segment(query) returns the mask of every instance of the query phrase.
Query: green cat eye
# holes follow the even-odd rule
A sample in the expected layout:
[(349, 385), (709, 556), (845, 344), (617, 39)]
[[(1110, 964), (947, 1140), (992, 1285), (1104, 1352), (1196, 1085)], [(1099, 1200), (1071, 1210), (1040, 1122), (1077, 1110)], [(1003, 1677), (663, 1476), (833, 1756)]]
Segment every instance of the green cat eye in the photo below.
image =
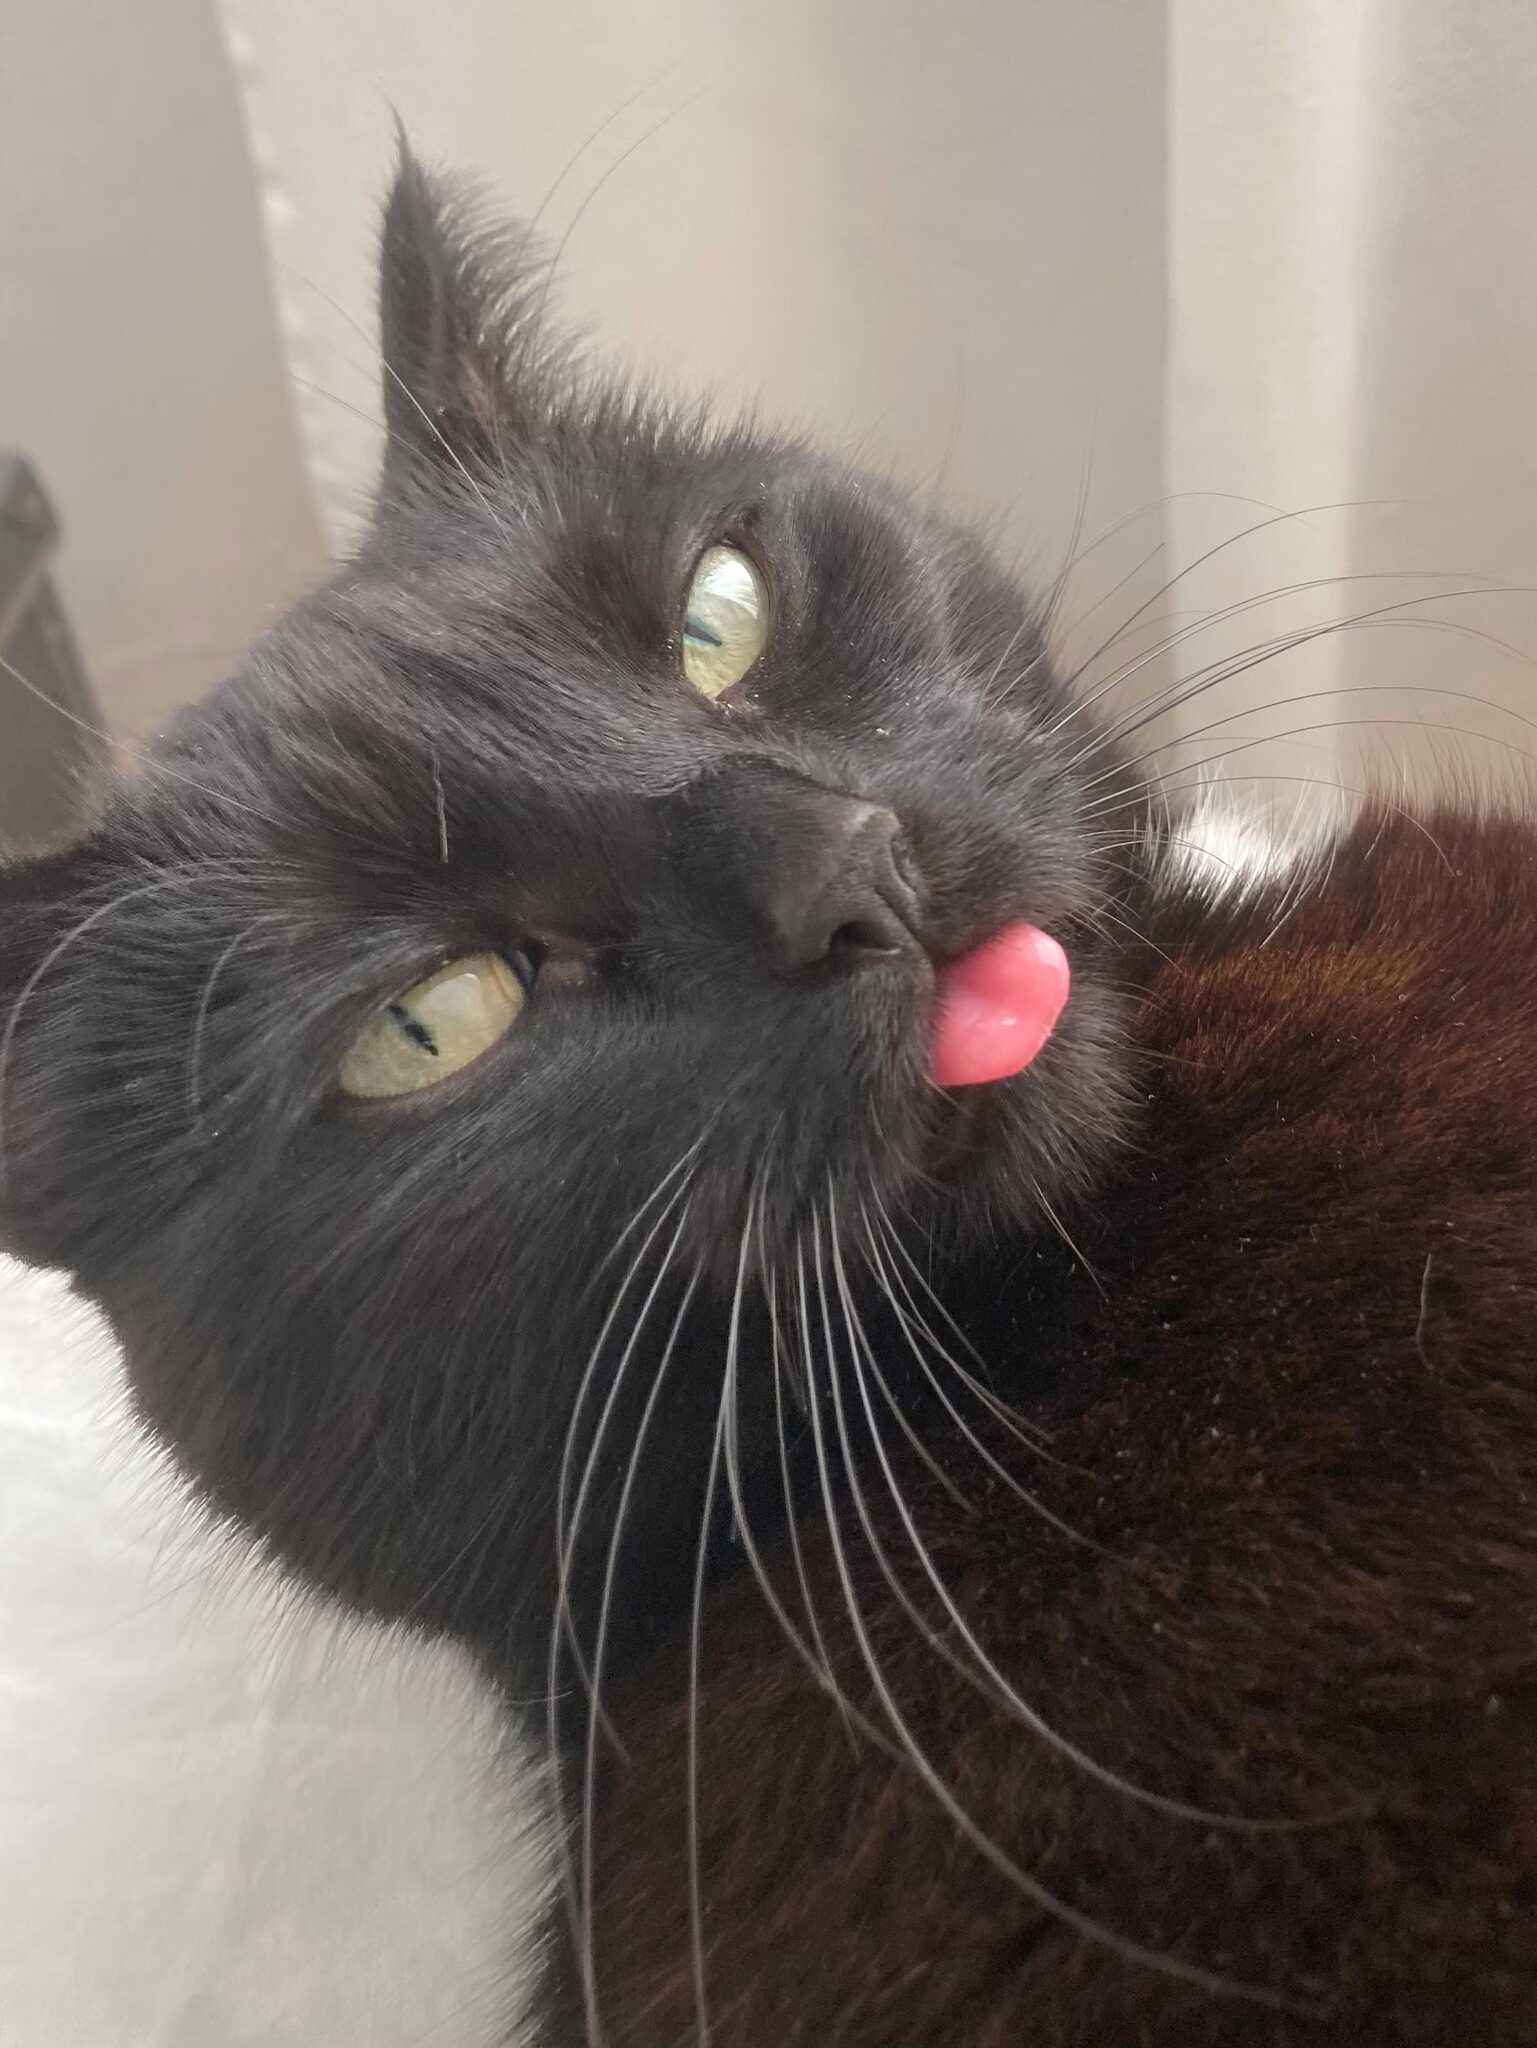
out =
[(700, 694), (713, 699), (741, 681), (757, 661), (766, 642), (769, 618), (768, 590), (762, 576), (748, 555), (731, 546), (717, 545), (706, 550), (697, 563), (688, 593), (682, 641), (682, 661), (685, 678)]
[(527, 1003), (526, 989), (506, 961), (497, 954), (481, 954), (452, 961), (381, 1008), (358, 1031), (340, 1064), (339, 1081), (343, 1094), (359, 1099), (379, 1099), (413, 1094), (466, 1067), (507, 1033)]

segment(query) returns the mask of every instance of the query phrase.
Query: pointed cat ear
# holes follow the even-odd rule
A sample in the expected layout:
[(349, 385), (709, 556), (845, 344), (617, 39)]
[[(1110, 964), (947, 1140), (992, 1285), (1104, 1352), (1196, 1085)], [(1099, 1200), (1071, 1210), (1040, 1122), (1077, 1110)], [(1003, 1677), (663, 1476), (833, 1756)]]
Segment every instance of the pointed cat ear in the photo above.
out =
[(401, 135), (394, 183), (385, 210), (381, 245), (380, 304), (386, 434), (386, 490), (413, 475), (462, 462), (501, 462), (536, 432), (551, 406), (554, 354), (538, 333), (547, 273), (520, 230), (487, 226), (473, 197), (423, 168)]

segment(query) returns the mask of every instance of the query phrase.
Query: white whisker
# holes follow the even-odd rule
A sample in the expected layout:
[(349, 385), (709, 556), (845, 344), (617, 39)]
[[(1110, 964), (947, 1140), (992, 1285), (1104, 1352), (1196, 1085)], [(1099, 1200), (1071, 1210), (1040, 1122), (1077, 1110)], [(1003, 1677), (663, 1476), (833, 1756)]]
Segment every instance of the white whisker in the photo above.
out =
[[(674, 1191), (639, 1248), (595, 1343), (578, 1387), (566, 1433), (558, 1475), (555, 1520), (557, 1575), (555, 1622), (549, 1673), (552, 1699), (556, 1688), (560, 1638), (564, 1635), (584, 1683), (590, 1690), (584, 1652), (577, 1636), (569, 1601), (569, 1579), (582, 1517), (601, 1454), (602, 1444), (629, 1366), (688, 1220), (686, 1183)], [(682, 1207), (673, 1233), (638, 1312), (616, 1366), (592, 1436), (576, 1496), (567, 1514), (572, 1462), (579, 1418), (602, 1356), (607, 1333), (637, 1269), (680, 1203)]]
[[(883, 1263), (882, 1270), (901, 1294), (907, 1312), (892, 1298), (892, 1305), (905, 1329), (909, 1322), (926, 1340), (931, 1349), (1002, 1428), (1034, 1456), (1054, 1466), (1063, 1467), (1063, 1461), (1046, 1448), (1051, 1434), (1035, 1424), (1029, 1424), (956, 1359), (953, 1353), (941, 1342), (915, 1301), (900, 1271)], [(892, 1255), (901, 1258), (948, 1325), (985, 1371), (987, 1366), (928, 1283), (882, 1211), (875, 1224)], [(868, 1243), (875, 1244), (869, 1212), (862, 1212)]]
[(279, 268), (325, 303), (376, 355), (383, 371), (415, 411), (469, 487), (493, 527), (510, 543), (513, 537), (510, 528), (497, 515), (488, 497), (460, 455), (426, 407), (391, 363), (378, 351), (372, 336), (340, 302), (309, 277), (284, 263)]
[[(589, 1709), (584, 1750), (580, 1888), (582, 1911), (581, 1967), (589, 2037), (595, 2048), (603, 2035), (598, 2007), (593, 1912), (593, 1887), (598, 1736), (602, 1725), (601, 1690), (607, 1633), (626, 1517), (645, 1444), (681, 1330), (698, 1285), (702, 1269), (696, 1264), (680, 1301), (636, 1430), (614, 1514), (605, 1563), (589, 1680)], [(676, 1237), (661, 1271), (667, 1271)]]
[(0, 1037), (0, 1189), (8, 1185), (9, 1161), (6, 1145), (6, 1125), (5, 1106), (11, 1050), (23, 1011), (35, 990), (58, 960), (80, 939), (112, 913), (128, 903), (196, 878), (194, 874), (180, 869), (116, 894), (80, 920), (46, 952), (21, 986)]
[(187, 1107), (189, 1123), (195, 1127), (201, 1118), (200, 1064), (208, 1014), (217, 984), (226, 966), (235, 953), (262, 924), (273, 921), (271, 915), (259, 915), (233, 937), (219, 953), (202, 987), (189, 1042), (187, 1077)]
[[(995, 1476), (1034, 1514), (1074, 1542), (1108, 1559), (1114, 1555), (1060, 1517), (1015, 1477), (972, 1430), (949, 1397), (940, 1380), (928, 1362), (901, 1307), (890, 1292), (891, 1281), (898, 1279), (886, 1266), (878, 1247), (867, 1237), (867, 1251), (878, 1281), (895, 1315), (912, 1354), (950, 1418)], [(1037, 1447), (1027, 1438), (1022, 1438), (1025, 1448), (1035, 1452)]]
[(750, 1197), (742, 1229), (728, 1328), (727, 1353), (704, 1493), (690, 1611), (687, 1695), (686, 1759), (687, 1850), (691, 1965), (696, 2017), (696, 2048), (708, 2048), (709, 2031), (700, 1853), (699, 1762), (699, 1711), (704, 1592), (712, 1518), (735, 1379), (735, 1370), (754, 1205)]
[(1108, 1294), (1096, 1270), (1069, 1233), (1046, 1196), (1038, 1181), (1032, 1177), (1030, 1183), (1032, 1191), (1042, 1211), (1060, 1239), (1082, 1268), (1102, 1300), (1108, 1303)]
[[(683, 1209), (650, 1290), (637, 1315), (604, 1410), (595, 1431), (583, 1477), (585, 1483), (593, 1470), (620, 1376), (629, 1360), (687, 1221), (688, 1180), (675, 1187), (636, 1252), (619, 1285), (591, 1351), (568, 1420), (557, 1482), (554, 1541), (557, 1581), (546, 1668), (546, 1745), (555, 1838), (560, 1847), (563, 1886), (571, 1928), (579, 1957), (583, 1952), (582, 1908), (567, 1838), (560, 1737), (561, 1659), (563, 1646), (568, 1648), (588, 1700), (589, 1724), (603, 1727), (618, 1754), (625, 1754), (615, 1731), (605, 1722), (570, 1609), (569, 1571), (583, 1499), (579, 1499), (571, 1515), (571, 1533), (568, 1541), (566, 1507), (578, 1420), (611, 1327), (649, 1250), (681, 1202)], [(697, 1151), (697, 1142), (658, 1183), (626, 1228), (626, 1235)]]
[[(1055, 1893), (1019, 1865), (976, 1820), (954, 1793), (902, 1714), (874, 1650), (859, 1603), (836, 1508), (825, 1434), (814, 1386), (809, 1407), (824, 1508), (835, 1565), (855, 1640), (873, 1687), (895, 1735), (919, 1779), (954, 1824), (996, 1872), (1045, 1913), (1093, 1943), (1129, 1961), (1215, 1993), (1239, 1996), (1280, 2011), (1311, 2010), (1267, 1986), (1242, 1982), (1149, 1947), (1108, 1927)], [(798, 1255), (799, 1296), (809, 1364), (811, 1355), (803, 1259)], [(839, 1401), (835, 1364), (827, 1359), (828, 1380), (836, 1411)], [(852, 1462), (844, 1439), (845, 1468), (853, 1479)]]
[[(1179, 584), (1211, 560), (1250, 537), (1280, 525), (1327, 511), (1349, 509), (1370, 501), (1345, 501), (1279, 512), (1222, 539), (1175, 572), (1139, 606), (1066, 678), (1067, 688), (1072, 689), (1093, 664)], [(1085, 712), (1111, 688), (1124, 678), (1124, 674), (1115, 674), (1088, 697), (1077, 702), (1069, 717)], [(1243, 611), (1284, 592), (1243, 600), (1234, 609)], [(1214, 623), (1223, 613), (1208, 614), (1205, 623)], [(1139, 659), (1156, 658), (1162, 647)], [(1315, 579), (1305, 588), (1330, 579)]]
[(786, 1525), (811, 1640), (809, 1644), (791, 1620), (764, 1561), (747, 1515), (741, 1483), (737, 1348), (733, 1343), (727, 1350), (726, 1391), (725, 1471), (736, 1527), (762, 1595), (789, 1644), (817, 1684), (836, 1704), (855, 1750), (854, 1729), (885, 1748), (885, 1740), (853, 1706), (835, 1678), (812, 1601), (796, 1524), (797, 1518), (785, 1444), (777, 1305), (774, 1298), (772, 1276), (766, 1278), (771, 1326), (771, 1348), (779, 1458), (786, 1508)]
[[(1388, 621), (1418, 605), (1454, 598), (1496, 594), (1500, 586), (1479, 586), (1457, 590), (1440, 590), (1388, 603), (1285, 632), (1221, 657), (1170, 684), (1130, 708), (1122, 718), (1110, 722), (1063, 765), (1067, 773), (1128, 737), (1156, 716), (1173, 711), (1216, 685), (1245, 673), (1261, 663), (1333, 634)], [(1249, 599), (1219, 611), (1196, 626), (1185, 628), (1117, 673), (1104, 688), (1117, 685), (1194, 633), (1251, 607), (1262, 600)], [(1114, 763), (1099, 779), (1103, 781), (1134, 763)], [(1104, 692), (1103, 688), (1076, 708), (1083, 711)], [(1315, 579), (1318, 585), (1351, 579)], [(1294, 586), (1302, 590), (1315, 585)]]
[[(881, 1437), (857, 1354), (851, 1354), (855, 1383), (864, 1412), (870, 1440), (913, 1554), (939, 1599), (949, 1621), (996, 1700), (1058, 1754), (1105, 1787), (1167, 1816), (1202, 1826), (1249, 1833), (1302, 1831), (1316, 1823), (1228, 1816), (1151, 1790), (1111, 1770), (1051, 1726), (1018, 1692), (991, 1659), (958, 1608), (915, 1523)], [(847, 1443), (851, 1486), (872, 1551), (894, 1593), (950, 1664), (973, 1683), (976, 1677), (929, 1628), (907, 1597), (874, 1530)], [(855, 1310), (839, 1246), (831, 1194), (828, 1213), (830, 1257), (845, 1324), (853, 1337)], [(823, 1288), (819, 1231), (813, 1241), (819, 1291)], [(841, 1396), (834, 1378), (833, 1393), (841, 1434), (843, 1427)]]
[(150, 772), (178, 782), (193, 790), (281, 829), (282, 821), (252, 805), (198, 781), (173, 766), (162, 757), (91, 724), (57, 701), (1, 655), (0, 668), (36, 700), (78, 729), (110, 748), (121, 748)]
[(445, 794), (439, 757), (435, 747), (431, 751), (431, 767), (440, 864), (447, 865), (450, 858)]

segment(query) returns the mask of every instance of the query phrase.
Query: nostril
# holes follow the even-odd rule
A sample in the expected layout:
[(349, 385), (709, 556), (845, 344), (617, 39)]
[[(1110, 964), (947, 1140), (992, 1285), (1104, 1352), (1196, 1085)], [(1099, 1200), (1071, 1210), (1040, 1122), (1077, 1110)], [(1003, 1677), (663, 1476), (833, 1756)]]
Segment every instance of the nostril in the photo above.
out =
[(828, 940), (827, 951), (829, 955), (846, 957), (858, 954), (891, 953), (898, 951), (902, 942), (902, 934), (895, 924), (884, 924), (872, 917), (857, 917), (846, 920), (833, 930)]
[(745, 904), (759, 925), (776, 968), (788, 973), (832, 967), (855, 969), (921, 953), (922, 885), (897, 814), (883, 804), (777, 776), (761, 790), (762, 806), (735, 821), (746, 843)]
[(830, 961), (845, 965), (892, 958), (913, 949), (918, 911), (917, 875), (897, 819), (890, 810), (870, 803), (850, 806), (842, 821), (844, 833), (827, 847), (827, 865), (803, 910), (811, 912), (799, 954), (803, 964)]
[(892, 867), (897, 880), (910, 897), (916, 898), (919, 890), (919, 878), (909, 842), (905, 834), (899, 831), (888, 841), (888, 852)]

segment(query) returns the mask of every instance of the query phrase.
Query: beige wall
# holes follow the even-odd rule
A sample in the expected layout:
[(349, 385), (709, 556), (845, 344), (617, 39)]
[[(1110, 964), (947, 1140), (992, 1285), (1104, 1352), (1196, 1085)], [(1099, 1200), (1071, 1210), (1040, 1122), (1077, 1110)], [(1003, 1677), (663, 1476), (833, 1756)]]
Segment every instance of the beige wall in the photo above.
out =
[[(1164, 414), (1166, 487), (1172, 494), (1225, 489), (1265, 502), (1237, 508), (1175, 494), (1169, 508), (1170, 560), (1181, 566), (1270, 508), (1332, 507), (1250, 537), (1185, 579), (1177, 602), (1200, 609), (1228, 606), (1291, 583), (1332, 575), (1369, 579), (1302, 592), (1195, 635), (1179, 649), (1182, 670), (1270, 635), (1390, 604), (1389, 619), (1311, 644), (1215, 691), (1188, 710), (1187, 729), (1230, 711), (1229, 729), (1247, 735), (1323, 720), (1360, 721), (1236, 755), (1207, 772), (1431, 781), (1458, 757), (1503, 778), (1531, 744), (1534, 561), (1537, 557), (1537, 13), (1523, 0), (1447, 8), (1443, 0), (1173, 0), (1169, 10), (1169, 384)], [(1178, 751), (1192, 762), (1222, 743), (1210, 735)], [(1325, 694), (1259, 715), (1271, 698)], [(1306, 783), (1263, 785), (1286, 802)], [(1462, 630), (1513, 642), (1514, 655)]]
[(1163, 363), (1163, 8), (1114, 0), (1021, 5), (1019, 0), (954, 0), (940, 21), (931, 0), (785, 0), (771, 10), (702, 0), (570, 0), (558, 9), (469, 0), (431, 11), (410, 0), (317, 8), (307, 0), (223, 0), (265, 192), (269, 233), (309, 455), (334, 532), (347, 533), (372, 470), (377, 371), (372, 352), (371, 224), (392, 153), (391, 104), (428, 157), (474, 172), (511, 212), (537, 209), (554, 238), (571, 229), (561, 299), (599, 346), (682, 387), (746, 399), (922, 476), (946, 466), (950, 494), (1003, 516), (1011, 540), (1055, 572), (1092, 447), (1096, 505), (1118, 513), (1160, 494)]
[[(699, 0), (573, 0), (558, 10), (480, 0), (427, 9), (414, 0), (9, 0), (0, 23), (0, 432), (38, 459), (70, 527), (63, 582), (111, 719), (136, 732), (203, 684), (356, 525), (376, 460), (371, 238), (395, 105), (430, 156), (465, 166), (569, 241), (563, 301), (604, 347), (683, 386), (750, 398), (921, 477), (944, 470), (947, 496), (989, 515), (1038, 576), (1055, 573), (1092, 462), (1087, 530), (1148, 505), (1078, 572), (1069, 620), (1148, 554), (1148, 566), (1072, 645), (1081, 653), (1167, 576), (1269, 508), (1394, 499), (1299, 521), (1232, 547), (1175, 589), (1171, 625), (1300, 579), (1388, 570), (1463, 570), (1529, 584), (1533, 538), (1533, 15), (1523, 0), (1452, 11), (1432, 0), (957, 0), (794, 0), (769, 11)], [(1238, 708), (1237, 734), (1362, 713), (1467, 722), (1523, 740), (1509, 717), (1427, 697), (1328, 699), (1256, 720), (1255, 706), (1277, 696), (1412, 678), (1528, 708), (1531, 671), (1483, 641), (1381, 628), (1316, 646), (1189, 707), (1185, 727)], [(1271, 632), (1445, 583), (1317, 591), (1182, 642), (1175, 672)], [(1532, 647), (1529, 596), (1428, 603), (1430, 616)], [(1328, 774), (1368, 736), (1339, 730), (1232, 763)], [(1431, 759), (1438, 740), (1383, 726), (1369, 734), (1376, 757)], [(1137, 658), (1167, 622), (1158, 607), (1092, 671)]]
[(123, 731), (140, 731), (215, 677), (266, 618), (323, 560), (323, 547), (289, 409), (236, 98), (208, 0), (4, 0), (0, 10), (0, 441), (20, 447), (38, 466), (66, 524), (61, 584), (110, 719)]

